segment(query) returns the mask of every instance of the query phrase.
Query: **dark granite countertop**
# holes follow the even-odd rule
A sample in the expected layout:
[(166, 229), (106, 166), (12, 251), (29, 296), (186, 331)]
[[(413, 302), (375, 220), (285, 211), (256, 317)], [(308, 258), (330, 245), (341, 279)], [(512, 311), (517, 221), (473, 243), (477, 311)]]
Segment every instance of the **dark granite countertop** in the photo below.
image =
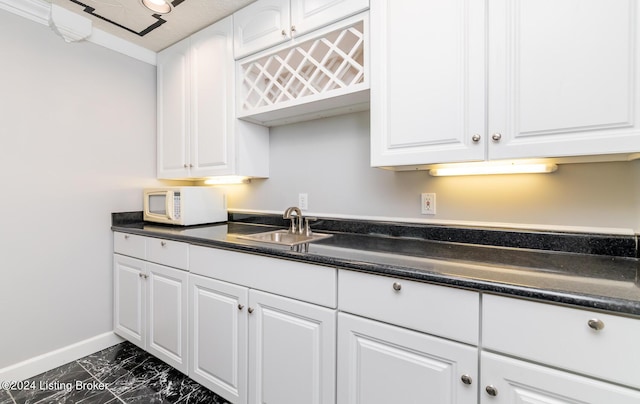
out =
[[(283, 223), (276, 221), (265, 224), (230, 222), (209, 225), (184, 227), (115, 220), (111, 230), (186, 242), (196, 245), (220, 248), (355, 270), (486, 292), (520, 297), (640, 317), (640, 282), (638, 278), (639, 261), (635, 250), (631, 252), (615, 247), (627, 256), (547, 250), (509, 246), (517, 237), (513, 234), (506, 234), (506, 245), (496, 246), (465, 242), (436, 240), (368, 232), (327, 231), (331, 224), (315, 230), (334, 234), (331, 238), (323, 239), (309, 244), (308, 251), (296, 251), (284, 246), (255, 242), (238, 238), (239, 235), (268, 231), (280, 228)], [(614, 237), (612, 244), (636, 244), (634, 240)], [(599, 236), (595, 238), (598, 252), (609, 252)], [(540, 237), (551, 237), (546, 233)], [(595, 244), (590, 238), (589, 245)], [(555, 245), (550, 240), (547, 245)]]

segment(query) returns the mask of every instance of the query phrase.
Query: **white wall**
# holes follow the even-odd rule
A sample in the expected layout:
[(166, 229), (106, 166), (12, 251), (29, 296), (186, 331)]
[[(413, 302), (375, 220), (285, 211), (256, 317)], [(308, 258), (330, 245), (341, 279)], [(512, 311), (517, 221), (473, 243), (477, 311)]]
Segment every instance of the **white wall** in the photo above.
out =
[[(430, 177), (426, 171), (395, 172), (369, 167), (369, 113), (365, 112), (349, 115), (280, 127), (271, 129), (271, 171), (269, 180), (254, 180), (252, 184), (226, 188), (230, 194), (229, 205), (235, 209), (283, 211), (286, 207), (297, 204), (297, 193), (304, 192), (309, 193), (309, 214), (336, 216), (368, 216), (376, 218), (399, 218), (405, 220), (526, 227), (532, 228), (631, 233), (640, 229), (640, 162), (625, 162), (561, 165), (555, 174), (452, 177)], [(433, 216), (420, 215), (420, 192), (435, 192), (437, 196), (437, 214)]]
[(67, 44), (47, 27), (0, 10), (0, 170), (2, 177), (2, 218), (0, 228), (0, 316), (2, 323), (0, 338), (0, 370), (4, 367), (112, 330), (112, 237), (110, 229), (110, 212), (141, 210), (140, 188), (155, 181), (155, 67), (89, 43)]

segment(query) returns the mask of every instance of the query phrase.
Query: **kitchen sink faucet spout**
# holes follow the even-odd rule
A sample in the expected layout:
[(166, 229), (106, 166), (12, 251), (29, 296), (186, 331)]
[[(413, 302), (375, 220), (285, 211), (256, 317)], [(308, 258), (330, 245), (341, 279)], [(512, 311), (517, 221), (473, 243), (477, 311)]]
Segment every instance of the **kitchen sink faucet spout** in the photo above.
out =
[[(291, 219), (291, 224), (289, 230), (290, 233), (302, 233), (303, 229), (303, 217), (300, 208), (293, 206), (295, 207), (290, 207), (286, 209), (283, 215), (283, 219)], [(296, 213), (296, 216), (292, 216), (292, 213)], [(295, 222), (297, 218), (297, 223)]]

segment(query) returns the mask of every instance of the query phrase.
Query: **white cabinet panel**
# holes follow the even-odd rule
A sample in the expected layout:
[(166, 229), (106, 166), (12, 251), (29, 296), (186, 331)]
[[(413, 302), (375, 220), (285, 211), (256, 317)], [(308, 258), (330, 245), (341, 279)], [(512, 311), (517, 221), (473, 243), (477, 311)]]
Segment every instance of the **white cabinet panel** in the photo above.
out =
[(188, 355), (188, 331), (187, 327), (188, 311), (187, 289), (188, 273), (183, 271), (150, 263), (147, 263), (148, 278), (146, 278), (148, 299), (147, 307), (148, 325), (148, 339), (147, 348), (149, 352), (163, 360), (182, 372), (187, 373)]
[(190, 121), (190, 105), (189, 101), (190, 95), (189, 78), (190, 72), (189, 49), (190, 41), (186, 39), (159, 53), (157, 57), (157, 106), (158, 110), (157, 119), (157, 152), (158, 156), (157, 169), (157, 177), (162, 178), (179, 178), (188, 176)]
[(430, 0), (418, 2), (390, 0), (372, 0), (370, 13), (371, 19), (371, 165), (377, 166), (419, 165), (425, 163), (483, 160), (485, 152), (482, 142), (473, 142), (473, 134), (483, 134), (485, 130), (484, 85), (484, 1), (472, 0)]
[(114, 232), (114, 252), (120, 254), (142, 259), (146, 258), (146, 237), (136, 235)]
[(251, 289), (249, 305), (252, 311), (250, 322), (249, 355), (249, 403), (255, 404), (264, 403), (293, 404), (307, 403), (312, 404), (334, 404), (335, 398), (336, 311), (257, 291)]
[(638, 36), (638, 6), (634, 0), (607, 1), (597, 0), (498, 0), (489, 3), (489, 76), (489, 134), (500, 133), (503, 138), (489, 148), (489, 159), (525, 157), (570, 156), (589, 154), (626, 153), (640, 150), (640, 129), (637, 125), (638, 109), (638, 53), (636, 47)]
[(234, 51), (236, 59), (269, 47), (286, 41), (290, 39), (290, 13), (289, 0), (259, 0), (234, 13)]
[(146, 337), (146, 285), (144, 282), (143, 274), (145, 270), (145, 262), (137, 259), (114, 254), (114, 332), (138, 346), (144, 349)]
[(455, 0), (429, 0), (417, 3), (406, 1), (371, 0), (372, 81), (371, 106), (371, 164), (375, 166), (407, 170), (440, 163), (510, 159), (560, 158), (620, 160), (640, 151), (640, 128), (637, 122), (640, 113), (639, 54), (636, 48), (640, 38), (640, 9), (634, 0), (607, 1), (599, 0), (507, 0), (485, 1)]
[(232, 19), (228, 18), (191, 36), (191, 72), (190, 79), (192, 120), (190, 150), (191, 162), (194, 166), (191, 170), (191, 176), (196, 177), (210, 176), (215, 173), (232, 174), (235, 162), (233, 128), (234, 112), (233, 108), (234, 90), (234, 65), (232, 55)]
[[(511, 404), (515, 403), (530, 404), (598, 404), (605, 403), (628, 404), (637, 404), (640, 400), (640, 391), (629, 389), (599, 381), (509, 358), (484, 352), (481, 357), (482, 367), (482, 379), (481, 404)], [(487, 386), (493, 395), (488, 394)]]
[(195, 275), (190, 275), (190, 377), (235, 404), (245, 404), (247, 400), (247, 378), (248, 320), (247, 316), (248, 296), (248, 288)]
[(335, 268), (249, 254), (212, 248), (190, 245), (190, 271), (193, 273), (277, 294), (300, 300), (333, 308), (337, 306), (337, 269)]
[[(640, 344), (640, 320), (590, 311), (492, 295), (483, 295), (483, 346), (487, 349), (493, 350), (598, 378), (640, 388)], [(603, 328), (598, 330), (590, 327), (598, 328), (600, 324)]]
[(158, 178), (173, 178), (184, 179), (228, 175), (268, 177), (268, 129), (263, 127), (245, 122), (238, 122), (235, 118), (235, 63), (233, 57), (233, 21), (229, 16), (160, 52), (158, 58)]
[(291, 0), (291, 19), (292, 29), (295, 28), (293, 34), (299, 36), (336, 21), (369, 8), (369, 0)]
[[(450, 404), (475, 403), (477, 396), (477, 348), (434, 337), (386, 324), (340, 313), (338, 329), (338, 404), (384, 404), (395, 403), (412, 404), (427, 403)], [(462, 381), (463, 375), (471, 384), (466, 384)]]
[[(114, 254), (114, 332), (186, 374), (188, 363), (188, 331), (187, 324), (188, 308), (187, 289), (188, 272), (150, 262)], [(142, 237), (133, 240), (142, 241), (142, 245), (155, 245), (163, 240), (147, 237)], [(166, 257), (152, 253), (160, 262)], [(186, 249), (186, 244), (174, 242), (174, 246), (183, 244)]]
[(369, 0), (259, 0), (234, 13), (234, 57), (238, 59), (282, 43), (299, 36), (303, 35), (357, 13), (366, 10), (369, 6)]
[(372, 274), (366, 274), (348, 270), (340, 270), (338, 288), (340, 310), (428, 333), (472, 344), (478, 344), (480, 321), (480, 298), (477, 292), (435, 285)]
[(186, 243), (169, 240), (150, 238), (146, 239), (147, 247), (147, 260), (165, 265), (186, 270), (188, 269), (188, 244)]

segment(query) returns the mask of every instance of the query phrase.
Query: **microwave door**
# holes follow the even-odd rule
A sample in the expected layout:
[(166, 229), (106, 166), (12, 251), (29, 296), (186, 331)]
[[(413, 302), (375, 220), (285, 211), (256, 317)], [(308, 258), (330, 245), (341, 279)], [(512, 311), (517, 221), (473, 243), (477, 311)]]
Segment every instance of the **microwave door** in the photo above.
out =
[(149, 206), (148, 211), (149, 214), (158, 217), (168, 217), (169, 207), (169, 199), (166, 192), (161, 193), (153, 193), (148, 195), (148, 202)]

